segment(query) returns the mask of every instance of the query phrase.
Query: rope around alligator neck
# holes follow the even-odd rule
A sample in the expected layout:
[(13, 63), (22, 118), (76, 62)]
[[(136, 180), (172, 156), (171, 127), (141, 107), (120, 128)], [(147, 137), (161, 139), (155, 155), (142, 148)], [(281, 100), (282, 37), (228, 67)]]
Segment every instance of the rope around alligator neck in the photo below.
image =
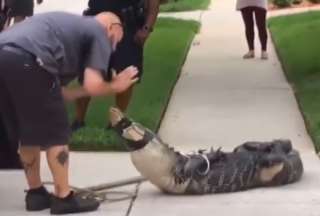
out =
[[(123, 180), (117, 181), (112, 182), (89, 187), (81, 188), (73, 186), (70, 186), (72, 190), (73, 190), (77, 193), (79, 193), (85, 198), (93, 198), (97, 200), (101, 203), (106, 202), (117, 202), (132, 199), (136, 197), (136, 194), (125, 191), (109, 191), (109, 190), (114, 188), (121, 187), (133, 184), (139, 184), (147, 180), (143, 177), (139, 176), (140, 177), (135, 177)], [(44, 182), (44, 185), (54, 185), (54, 183), (52, 182)], [(121, 196), (118, 198), (109, 198), (113, 195)]]

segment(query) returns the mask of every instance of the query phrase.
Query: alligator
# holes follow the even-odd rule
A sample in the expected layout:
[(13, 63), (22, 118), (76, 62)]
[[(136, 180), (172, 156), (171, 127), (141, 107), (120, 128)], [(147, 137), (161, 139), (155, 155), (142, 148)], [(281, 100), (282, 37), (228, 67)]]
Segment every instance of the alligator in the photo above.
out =
[(110, 121), (113, 128), (118, 135), (123, 138), (130, 152), (132, 162), (140, 174), (165, 193), (176, 194), (193, 194), (224, 193), (241, 191), (253, 188), (262, 187), (278, 186), (296, 182), (301, 179), (303, 172), (303, 165), (298, 151), (292, 148), (291, 140), (280, 139), (267, 142), (246, 142), (238, 146), (232, 151), (228, 152), (224, 152), (220, 149), (207, 151), (203, 150), (188, 154), (177, 151), (164, 142), (153, 132), (140, 124), (135, 122), (127, 117), (117, 108), (110, 107)]

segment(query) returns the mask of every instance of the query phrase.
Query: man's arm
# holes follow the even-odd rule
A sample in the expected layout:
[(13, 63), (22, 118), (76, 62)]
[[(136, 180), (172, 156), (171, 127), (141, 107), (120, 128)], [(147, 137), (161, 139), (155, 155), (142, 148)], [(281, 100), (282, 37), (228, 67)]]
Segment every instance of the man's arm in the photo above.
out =
[(64, 100), (70, 102), (68, 101), (73, 101), (80, 98), (87, 97), (88, 97), (88, 92), (82, 87), (72, 88), (66, 87), (62, 87), (62, 93)]
[(135, 78), (138, 72), (137, 68), (130, 66), (120, 73), (118, 75), (114, 74), (111, 82), (106, 82), (101, 75), (100, 71), (90, 68), (86, 68), (84, 74), (84, 78), (83, 85), (84, 86), (72, 89), (66, 88), (62, 88), (62, 93), (65, 100), (70, 101), (77, 100), (75, 99), (84, 97), (93, 96), (104, 96), (123, 92), (136, 82), (138, 81), (138, 78)]
[(143, 26), (136, 34), (136, 41), (142, 45), (143, 45), (149, 36), (149, 35), (152, 31), (157, 19), (158, 14), (159, 12), (160, 0), (146, 0), (146, 7), (147, 11), (145, 24)]
[(152, 30), (155, 23), (156, 23), (157, 17), (159, 12), (160, 0), (146, 0), (147, 5), (147, 12), (146, 21), (144, 27), (146, 27), (150, 29), (150, 31)]

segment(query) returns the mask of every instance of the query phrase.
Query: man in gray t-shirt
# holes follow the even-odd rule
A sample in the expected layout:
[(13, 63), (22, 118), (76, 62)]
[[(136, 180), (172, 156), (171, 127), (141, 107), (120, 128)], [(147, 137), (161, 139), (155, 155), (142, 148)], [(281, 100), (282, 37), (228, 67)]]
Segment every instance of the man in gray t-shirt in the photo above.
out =
[(80, 75), (86, 67), (90, 67), (100, 71), (104, 77), (108, 69), (108, 59), (112, 52), (112, 46), (110, 38), (106, 38), (106, 34), (104, 29), (95, 19), (83, 17), (62, 12), (52, 12), (38, 15), (27, 20), (11, 29), (0, 34), (0, 46), (4, 44), (10, 44), (19, 47), (36, 56), (38, 61), (45, 70), (59, 77), (62, 83), (66, 84), (76, 77)]
[[(71, 191), (68, 182), (68, 166), (69, 150), (67, 145), (70, 135), (68, 119), (63, 99), (68, 100), (74, 100), (81, 97), (107, 95), (123, 92), (137, 81), (135, 77), (138, 71), (135, 67), (128, 67), (118, 75), (114, 75), (110, 82), (105, 81), (108, 70), (108, 59), (123, 35), (122, 25), (118, 17), (111, 13), (102, 13), (94, 17), (83, 17), (61, 12), (55, 12), (37, 15), (11, 28), (0, 34), (0, 119), (3, 119), (9, 140), (20, 144), (19, 151), (29, 187), (26, 197), (26, 209), (32, 211), (50, 208), (52, 214), (74, 213), (98, 209), (99, 203), (94, 199), (84, 199)], [(43, 186), (40, 177), (40, 149), (45, 149), (48, 161), (53, 177), (55, 188), (54, 194), (52, 197)], [(65, 87), (72, 79), (83, 77), (83, 86), (75, 89), (69, 89)]]

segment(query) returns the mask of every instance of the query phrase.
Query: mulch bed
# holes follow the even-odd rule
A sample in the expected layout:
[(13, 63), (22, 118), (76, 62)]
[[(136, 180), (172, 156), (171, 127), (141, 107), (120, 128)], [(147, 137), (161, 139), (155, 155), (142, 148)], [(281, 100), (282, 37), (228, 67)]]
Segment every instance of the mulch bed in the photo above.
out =
[(289, 7), (281, 7), (281, 8), (271, 3), (270, 2), (269, 7), (268, 9), (272, 11), (273, 10), (278, 10), (292, 8), (302, 8), (311, 7), (320, 6), (320, 3), (313, 3), (307, 0), (303, 0), (300, 4), (293, 4)]

